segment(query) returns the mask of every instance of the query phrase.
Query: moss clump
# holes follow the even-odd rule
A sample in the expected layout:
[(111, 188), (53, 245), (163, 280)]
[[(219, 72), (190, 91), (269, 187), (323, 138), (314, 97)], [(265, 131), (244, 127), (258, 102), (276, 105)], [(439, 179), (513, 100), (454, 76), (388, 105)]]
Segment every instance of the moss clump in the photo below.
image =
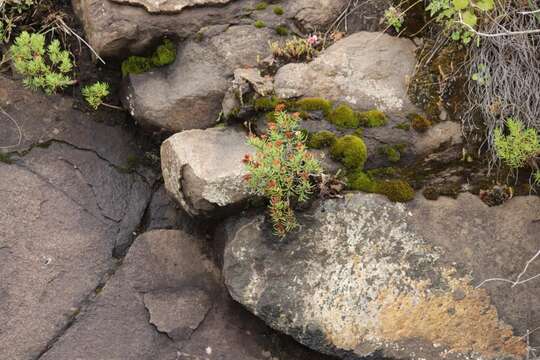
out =
[(348, 180), (348, 185), (351, 190), (360, 191), (371, 193), (375, 191), (376, 185), (376, 181), (372, 180), (374, 179), (366, 173), (362, 171), (355, 171), (347, 176)]
[(260, 2), (256, 5), (255, 5), (254, 9), (258, 11), (260, 11), (264, 10), (268, 8), (268, 3), (263, 1), (264, 2)]
[(371, 128), (384, 126), (387, 124), (388, 120), (385, 114), (378, 110), (376, 109), (358, 113), (358, 117), (359, 125), (365, 127)]
[(12, 164), (14, 162), (11, 159), (11, 155), (9, 153), (5, 153), (0, 151), (0, 162), (8, 164)]
[(410, 131), (411, 127), (411, 124), (408, 122), (401, 122), (395, 126), (395, 128), (400, 129), (406, 131)]
[(352, 135), (347, 135), (336, 140), (332, 146), (330, 152), (331, 156), (336, 160), (341, 162), (348, 170), (361, 170), (366, 162), (368, 154), (367, 152), (367, 148), (363, 140), (356, 136)]
[(138, 56), (131, 56), (122, 62), (121, 69), (124, 77), (130, 74), (142, 74), (156, 67), (164, 66), (173, 63), (176, 58), (176, 46), (172, 41), (165, 39), (161, 45), (157, 47), (155, 51), (148, 57)]
[(281, 103), (282, 101), (278, 98), (274, 96), (271, 96), (267, 97), (263, 97), (259, 98), (254, 101), (254, 109), (257, 111), (263, 112), (267, 112), (274, 111), (277, 105)]
[(298, 100), (295, 104), (295, 108), (299, 110), (308, 111), (322, 111), (326, 115), (330, 114), (331, 110), (332, 110), (332, 106), (331, 102), (325, 99), (319, 98), (305, 98)]
[(396, 202), (408, 202), (414, 199), (415, 192), (411, 185), (405, 181), (401, 180), (384, 180), (376, 183), (374, 190), (375, 192), (386, 196), (390, 200)]
[(288, 27), (283, 25), (280, 25), (275, 28), (277, 34), (281, 36), (287, 36), (289, 35), (289, 31)]
[(265, 22), (261, 20), (258, 20), (254, 22), (254, 25), (255, 27), (261, 29), (259, 28), (264, 28), (266, 27), (266, 23)]
[(388, 161), (395, 163), (400, 161), (401, 159), (401, 154), (400, 147), (398, 146), (394, 146), (386, 145), (380, 148), (379, 149), (379, 153), (384, 155), (387, 157)]
[(413, 113), (408, 115), (408, 119), (409, 119), (411, 123), (411, 127), (418, 132), (424, 132), (428, 130), (432, 125), (431, 121), (425, 117), (418, 114)]
[(307, 143), (308, 147), (316, 149), (321, 149), (325, 147), (332, 146), (335, 142), (337, 138), (335, 134), (329, 131), (321, 131), (310, 135)]
[(360, 128), (356, 129), (351, 135), (358, 136), (356, 137), (363, 138), (364, 133), (364, 129)]
[(353, 110), (347, 105), (341, 104), (332, 111), (328, 116), (328, 120), (333, 124), (338, 127), (343, 128), (357, 128), (359, 125), (359, 120), (357, 116)]
[(281, 6), (275, 6), (273, 9), (274, 14), (280, 16), (282, 16), (283, 15), (285, 11), (284, 10)]

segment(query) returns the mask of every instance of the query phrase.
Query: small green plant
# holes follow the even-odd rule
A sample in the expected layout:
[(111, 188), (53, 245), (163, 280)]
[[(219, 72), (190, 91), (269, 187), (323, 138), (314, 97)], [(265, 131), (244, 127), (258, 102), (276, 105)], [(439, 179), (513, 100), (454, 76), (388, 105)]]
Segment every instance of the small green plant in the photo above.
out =
[(432, 126), (432, 122), (427, 118), (419, 114), (413, 113), (407, 115), (407, 118), (410, 120), (411, 126), (413, 129), (420, 133), (425, 132)]
[(266, 23), (265, 22), (261, 20), (258, 20), (254, 22), (254, 25), (255, 27), (261, 29), (259, 28), (264, 28), (266, 27)]
[(506, 165), (513, 169), (518, 169), (528, 165), (536, 164), (535, 158), (540, 155), (540, 142), (538, 134), (536, 130), (532, 128), (526, 128), (520, 120), (509, 118), (505, 123), (508, 133), (504, 133), (501, 127), (496, 128), (494, 134), (494, 144), (497, 155)]
[(284, 11), (283, 7), (279, 6), (275, 6), (273, 9), (274, 14), (280, 16), (282, 16), (283, 15), (285, 11)]
[(307, 150), (305, 145), (306, 135), (299, 130), (298, 118), (283, 111), (283, 107), (276, 108), (275, 123), (270, 123), (268, 127), (268, 133), (262, 137), (251, 136), (247, 143), (256, 149), (254, 157), (246, 155), (243, 160), (247, 170), (246, 180), (250, 188), (257, 194), (270, 199), (269, 208), (270, 216), (272, 220), (275, 233), (282, 237), (299, 226), (293, 211), (295, 201), (306, 202), (314, 191), (313, 177), (319, 176), (322, 171), (320, 164)]
[(404, 18), (404, 14), (397, 8), (393, 6), (391, 6), (385, 11), (384, 16), (386, 23), (389, 27), (393, 27), (397, 32), (400, 32), (402, 25), (403, 27)]
[(30, 13), (29, 11), (34, 4), (33, 0), (10, 1), (0, 0), (0, 43), (8, 43), (14, 30), (29, 17)]
[(280, 25), (275, 28), (276, 32), (279, 36), (288, 36), (289, 34), (289, 30), (287, 26), (284, 25)]
[(52, 40), (48, 46), (46, 44), (45, 34), (29, 33), (24, 31), (16, 38), (14, 43), (10, 48), (10, 55), (16, 72), (24, 77), (23, 82), (24, 85), (34, 90), (42, 89), (46, 94), (52, 94), (76, 82), (69, 75), (73, 69), (72, 54), (66, 50), (62, 50), (59, 40)]
[(328, 116), (332, 110), (332, 103), (326, 99), (320, 98), (304, 98), (299, 100), (295, 103), (295, 107), (299, 110), (308, 111), (323, 111), (324, 115)]
[(259, 98), (254, 101), (254, 108), (256, 111), (263, 112), (272, 112), (272, 114), (274, 114), (274, 110), (278, 104), (282, 101), (278, 98), (274, 96), (269, 96), (267, 97), (263, 97)]
[(477, 68), (477, 72), (472, 75), (472, 80), (483, 86), (487, 84), (490, 79), (489, 72), (489, 70), (486, 64), (479, 64)]
[(260, 11), (264, 10), (268, 8), (268, 3), (263, 1), (264, 2), (259, 2), (259, 3), (255, 5), (254, 9), (258, 11)]
[(493, 10), (495, 6), (494, 0), (431, 0), (426, 9), (435, 20), (444, 27), (444, 30), (448, 32), (454, 41), (460, 41), (467, 45), (472, 39), (478, 24), (478, 18), (486, 12)]
[(110, 92), (109, 88), (109, 84), (102, 82), (97, 82), (94, 84), (85, 86), (82, 90), (82, 94), (85, 99), (89, 105), (91, 107), (95, 110), (97, 110), (99, 106), (104, 103), (104, 99), (108, 96)]
[(165, 39), (161, 45), (157, 47), (155, 51), (149, 57), (137, 56), (131, 56), (122, 62), (121, 68), (124, 78), (130, 74), (141, 74), (149, 71), (154, 68), (168, 65), (174, 62), (176, 58), (176, 45), (171, 40)]

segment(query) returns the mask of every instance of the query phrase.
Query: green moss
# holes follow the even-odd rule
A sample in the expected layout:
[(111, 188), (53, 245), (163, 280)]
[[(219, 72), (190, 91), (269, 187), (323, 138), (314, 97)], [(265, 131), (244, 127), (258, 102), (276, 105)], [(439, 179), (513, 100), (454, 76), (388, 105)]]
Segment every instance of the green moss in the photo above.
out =
[(275, 28), (277, 34), (281, 36), (288, 36), (289, 34), (289, 30), (287, 26), (283, 25), (280, 25)]
[(173, 63), (176, 58), (176, 46), (172, 41), (165, 39), (161, 45), (157, 47), (155, 51), (148, 57), (138, 56), (131, 56), (122, 62), (121, 69), (124, 77), (130, 74), (141, 74), (147, 72), (156, 67), (164, 66)]
[(14, 162), (11, 159), (11, 155), (9, 153), (5, 153), (0, 151), (0, 162), (8, 164), (12, 164)]
[(411, 124), (408, 122), (403, 122), (396, 125), (395, 128), (400, 129), (406, 131), (410, 131), (411, 127)]
[(415, 113), (412, 113), (407, 116), (411, 123), (411, 127), (415, 130), (419, 132), (424, 132), (428, 130), (432, 125), (432, 123), (430, 120), (423, 116)]
[(260, 11), (264, 10), (268, 8), (268, 3), (263, 1), (264, 2), (261, 2), (256, 5), (255, 5), (254, 9), (258, 11)]
[(333, 124), (341, 128), (357, 128), (359, 125), (359, 120), (354, 111), (347, 105), (341, 104), (332, 111), (328, 116), (328, 120)]
[(259, 98), (254, 101), (254, 108), (256, 111), (265, 112), (274, 111), (277, 105), (281, 103), (280, 99), (274, 96), (271, 96), (267, 97), (263, 97)]
[(367, 172), (372, 178), (380, 180), (382, 178), (390, 178), (398, 176), (398, 172), (396, 168), (392, 167), (382, 167), (380, 168), (372, 169)]
[(364, 133), (364, 129), (360, 128), (359, 128), (355, 130), (354, 131), (351, 135), (353, 135), (359, 137), (359, 138), (363, 138)]
[(386, 180), (377, 182), (374, 188), (374, 192), (387, 196), (389, 200), (396, 202), (408, 202), (414, 199), (415, 192), (411, 185), (405, 181), (401, 180)]
[(297, 110), (310, 111), (322, 111), (326, 116), (330, 113), (332, 109), (332, 105), (330, 101), (320, 98), (304, 98), (298, 101), (293, 105)]
[(273, 9), (274, 14), (280, 16), (282, 16), (283, 15), (285, 11), (284, 10), (281, 6), (275, 6)]
[(170, 64), (174, 62), (176, 58), (176, 48), (175, 44), (171, 41), (166, 38), (161, 45), (157, 48), (151, 58), (152, 64), (157, 67), (166, 65)]
[(376, 182), (369, 175), (362, 171), (356, 171), (351, 173), (347, 176), (348, 180), (348, 185), (351, 190), (360, 191), (370, 193), (374, 192), (376, 186)]
[(266, 23), (265, 22), (261, 20), (258, 20), (254, 22), (254, 25), (255, 27), (261, 29), (259, 28), (264, 28), (266, 27)]
[(332, 146), (330, 152), (332, 157), (336, 160), (341, 162), (347, 169), (354, 170), (361, 170), (366, 162), (368, 154), (366, 145), (365, 145), (364, 141), (356, 136), (351, 135), (347, 135), (336, 140)]
[(379, 110), (373, 109), (375, 110), (370, 110), (365, 112), (361, 112), (357, 114), (360, 127), (361, 126), (370, 128), (386, 126), (388, 120), (385, 114)]
[(398, 146), (394, 146), (386, 145), (380, 148), (379, 147), (379, 152), (387, 157), (388, 161), (395, 163), (400, 161), (401, 159), (401, 154), (400, 147)]
[(335, 134), (329, 131), (319, 131), (321, 132), (314, 133), (310, 135), (307, 144), (310, 148), (321, 149), (325, 147), (332, 146), (335, 142), (337, 138)]

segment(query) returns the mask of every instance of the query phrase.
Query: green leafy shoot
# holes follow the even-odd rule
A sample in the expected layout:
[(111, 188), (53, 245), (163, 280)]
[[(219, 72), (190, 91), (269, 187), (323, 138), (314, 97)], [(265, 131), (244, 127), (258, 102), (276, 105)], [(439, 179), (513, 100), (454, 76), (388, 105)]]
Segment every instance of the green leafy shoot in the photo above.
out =
[(391, 6), (385, 11), (384, 16), (386, 23), (389, 27), (392, 27), (399, 33), (403, 25), (404, 19), (404, 14), (397, 8), (393, 6)]
[(82, 89), (82, 94), (89, 105), (91, 107), (95, 110), (97, 110), (99, 106), (103, 104), (105, 98), (110, 94), (109, 84), (102, 82), (96, 82), (95, 84), (86, 86)]
[(269, 124), (267, 134), (259, 137), (251, 136), (247, 143), (255, 148), (256, 152), (254, 156), (247, 154), (243, 159), (247, 172), (245, 178), (250, 189), (256, 194), (270, 199), (269, 210), (275, 233), (280, 236), (284, 236), (289, 232), (298, 227), (293, 208), (295, 202), (306, 202), (312, 194), (314, 189), (313, 178), (322, 174), (322, 169), (318, 161), (308, 152), (305, 144), (307, 136), (299, 130), (297, 115), (290, 115), (277, 105), (275, 116), (275, 121)]
[(496, 153), (501, 160), (512, 169), (518, 169), (523, 167), (532, 161), (540, 154), (540, 142), (538, 134), (536, 130), (532, 128), (526, 128), (520, 120), (509, 118), (506, 122), (508, 133), (505, 135), (502, 128), (496, 128), (494, 134), (494, 142)]
[(10, 48), (10, 55), (16, 72), (24, 77), (23, 82), (25, 86), (34, 90), (42, 89), (47, 94), (52, 94), (71, 85), (75, 82), (70, 75), (73, 69), (72, 55), (69, 51), (61, 49), (60, 42), (55, 39), (46, 47), (46, 40), (44, 34), (30, 33), (24, 31), (16, 38), (14, 43)]

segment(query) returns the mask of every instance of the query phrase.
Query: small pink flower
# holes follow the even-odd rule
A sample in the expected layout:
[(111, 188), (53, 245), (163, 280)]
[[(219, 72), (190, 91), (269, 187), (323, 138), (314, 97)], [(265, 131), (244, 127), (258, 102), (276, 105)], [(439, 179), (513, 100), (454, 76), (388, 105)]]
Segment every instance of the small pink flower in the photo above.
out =
[(317, 35), (312, 35), (310, 36), (309, 36), (307, 40), (308, 44), (312, 46), (316, 44), (318, 42), (318, 38)]

